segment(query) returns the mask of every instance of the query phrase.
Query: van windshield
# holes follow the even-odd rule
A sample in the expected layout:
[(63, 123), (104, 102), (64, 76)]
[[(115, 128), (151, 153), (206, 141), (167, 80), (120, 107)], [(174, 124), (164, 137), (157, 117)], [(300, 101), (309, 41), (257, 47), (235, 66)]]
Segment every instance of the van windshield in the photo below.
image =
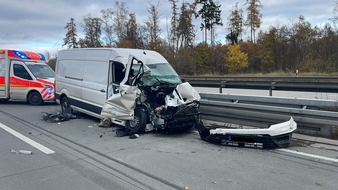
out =
[(51, 78), (55, 78), (55, 74), (53, 70), (47, 65), (45, 64), (29, 63), (26, 62), (26, 64), (29, 69), (36, 78), (46, 79)]
[[(176, 72), (169, 63), (159, 63), (155, 64), (147, 64), (147, 66), (150, 70), (150, 75), (144, 75), (141, 80), (142, 80), (144, 86), (152, 86), (158, 83), (181, 84), (180, 83), (182, 82), (180, 78)], [(136, 74), (140, 68), (140, 64), (133, 64), (132, 69), (134, 70), (134, 74)]]

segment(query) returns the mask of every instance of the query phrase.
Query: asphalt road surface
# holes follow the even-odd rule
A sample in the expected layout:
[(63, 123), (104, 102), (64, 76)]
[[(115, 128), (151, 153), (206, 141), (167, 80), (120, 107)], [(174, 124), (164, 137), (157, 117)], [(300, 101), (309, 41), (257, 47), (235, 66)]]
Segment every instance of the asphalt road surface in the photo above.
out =
[[(41, 112), (55, 113), (60, 111), (60, 106), (53, 104), (45, 104), (41, 106), (32, 106), (22, 102), (10, 102), (0, 102), (0, 190), (34, 189), (49, 190), (120, 189), (188, 189), (192, 190), (203, 189), (207, 190), (214, 189), (296, 189), (317, 190), (338, 189), (338, 142), (331, 140), (317, 142), (311, 141), (318, 138), (294, 135), (291, 146), (285, 149), (275, 149), (271, 150), (248, 148), (233, 147), (210, 144), (201, 140), (198, 134), (195, 130), (179, 134), (164, 134), (152, 132), (144, 134), (134, 140), (127, 137), (117, 137), (115, 133), (117, 127), (107, 128), (98, 127), (99, 120), (82, 114), (81, 118), (57, 123), (47, 123), (41, 116)], [(32, 151), (32, 154), (18, 154), (10, 149)]]

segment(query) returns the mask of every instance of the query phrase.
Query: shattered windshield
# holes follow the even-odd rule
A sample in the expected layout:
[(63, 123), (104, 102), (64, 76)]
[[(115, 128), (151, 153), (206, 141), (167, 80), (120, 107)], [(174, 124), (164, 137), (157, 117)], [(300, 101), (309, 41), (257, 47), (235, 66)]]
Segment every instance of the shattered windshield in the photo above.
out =
[[(176, 72), (169, 63), (158, 63), (156, 64), (148, 64), (147, 66), (150, 70), (150, 75), (145, 75), (141, 78), (141, 82), (142, 80), (144, 86), (152, 86), (158, 84), (164, 83), (173, 84), (178, 84), (182, 83), (180, 78)], [(134, 74), (137, 74), (140, 68), (140, 64), (133, 64), (132, 70), (133, 69), (134, 70)]]
[(55, 73), (54, 72), (49, 66), (45, 64), (29, 63), (26, 62), (26, 64), (29, 69), (36, 78), (46, 79), (49, 78), (53, 78), (55, 77)]

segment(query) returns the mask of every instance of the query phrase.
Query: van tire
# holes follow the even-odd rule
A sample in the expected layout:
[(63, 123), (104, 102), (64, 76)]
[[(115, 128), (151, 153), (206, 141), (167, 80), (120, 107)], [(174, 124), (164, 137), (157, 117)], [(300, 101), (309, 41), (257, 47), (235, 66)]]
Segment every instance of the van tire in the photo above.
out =
[(140, 133), (139, 134), (146, 132), (145, 131), (145, 129), (147, 121), (147, 117), (146, 113), (143, 109), (137, 108), (134, 111), (134, 120), (127, 120), (126, 123), (126, 128), (130, 134)]
[(61, 105), (61, 109), (62, 113), (72, 113), (72, 108), (70, 106), (68, 98), (65, 96), (63, 97), (62, 97), (60, 105)]
[(41, 105), (43, 102), (43, 100), (40, 93), (36, 91), (31, 92), (28, 96), (28, 103), (32, 105)]

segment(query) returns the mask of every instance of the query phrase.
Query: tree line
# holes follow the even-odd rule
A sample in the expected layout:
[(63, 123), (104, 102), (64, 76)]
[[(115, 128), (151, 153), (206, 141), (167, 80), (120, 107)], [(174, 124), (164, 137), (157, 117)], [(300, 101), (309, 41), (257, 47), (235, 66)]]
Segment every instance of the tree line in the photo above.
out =
[[(266, 31), (259, 30), (262, 23), (262, 17), (261, 10), (263, 6), (260, 0), (242, 0), (242, 4), (236, 3), (226, 18), (221, 18), (222, 5), (212, 0), (192, 0), (192, 2), (184, 1), (180, 3), (176, 0), (169, 0), (172, 14), (170, 22), (166, 29), (160, 28), (159, 1), (155, 4), (149, 3), (147, 11), (149, 16), (144, 23), (138, 22), (136, 14), (131, 12), (125, 2), (116, 0), (111, 8), (101, 10), (100, 17), (93, 17), (89, 14), (85, 15), (79, 24), (84, 33), (83, 38), (77, 35), (78, 27), (73, 17), (65, 26), (66, 32), (63, 45), (72, 48), (107, 47), (150, 49), (160, 52), (173, 66), (180, 75), (204, 75), (208, 74), (219, 75), (243, 73), (293, 72), (297, 70), (304, 72), (338, 72), (338, 30), (335, 26), (338, 20), (338, 16), (335, 16), (338, 10), (338, 1), (336, 1), (333, 11), (333, 16), (323, 27), (313, 26), (300, 14), (298, 20), (287, 25), (272, 26)], [(203, 42), (195, 43), (195, 32), (194, 19), (201, 21), (200, 29), (203, 33)], [(215, 40), (215, 27), (222, 27), (224, 31), (224, 37), (229, 43), (223, 44)], [(242, 39), (245, 28), (250, 31), (250, 39)], [(241, 6), (245, 7), (247, 15), (245, 15)]]

